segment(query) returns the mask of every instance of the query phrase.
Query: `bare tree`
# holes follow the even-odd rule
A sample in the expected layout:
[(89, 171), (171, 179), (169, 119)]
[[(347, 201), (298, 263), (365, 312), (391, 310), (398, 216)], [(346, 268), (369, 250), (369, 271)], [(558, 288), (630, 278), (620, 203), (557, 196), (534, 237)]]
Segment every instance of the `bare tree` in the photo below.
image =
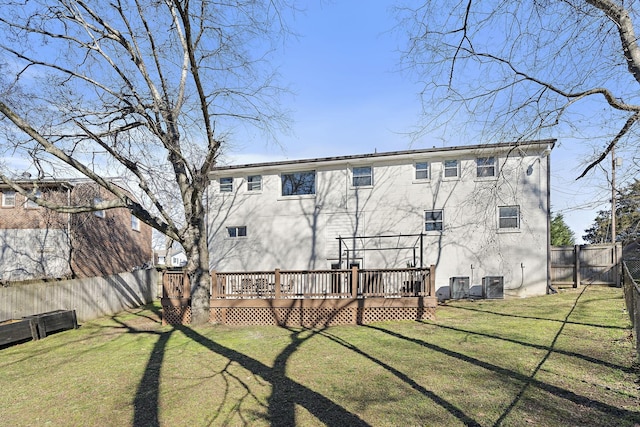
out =
[[(188, 256), (187, 271), (192, 279), (192, 321), (196, 324), (209, 321), (209, 258), (206, 233), (204, 197), (208, 181), (207, 173), (215, 163), (232, 132), (244, 126), (256, 126), (268, 131), (286, 123), (274, 99), (280, 92), (268, 58), (286, 33), (283, 18), (288, 6), (277, 1), (237, 0), (228, 2), (161, 0), (115, 0), (111, 2), (63, 0), (41, 0), (32, 2), (2, 2), (0, 20), (2, 62), (6, 63), (5, 74), (11, 76), (0, 89), (0, 110), (8, 139), (0, 143), (0, 156), (30, 156), (41, 177), (75, 173), (89, 178), (116, 196), (114, 200), (81, 206), (46, 205), (61, 212), (76, 212), (125, 207), (140, 219), (182, 245)], [(107, 179), (105, 171), (125, 175), (135, 181), (140, 199), (135, 199)], [(10, 170), (0, 168), (0, 179), (27, 197), (31, 191), (12, 182)], [(181, 207), (177, 216), (171, 202)]]
[(587, 140), (594, 145), (594, 156), (586, 162), (581, 178), (602, 161), (614, 146), (630, 149), (634, 156), (638, 155), (637, 140), (640, 117), (640, 53), (634, 23), (640, 19), (637, 2), (608, 0), (467, 0), (435, 1), (420, 1), (418, 7), (397, 8), (401, 31), (405, 31), (409, 42), (403, 56), (403, 65), (423, 82), (424, 131), (440, 126), (453, 128), (458, 135), (465, 126), (473, 135), (482, 134), (488, 139), (501, 140), (534, 139), (538, 137), (548, 137), (551, 130)]

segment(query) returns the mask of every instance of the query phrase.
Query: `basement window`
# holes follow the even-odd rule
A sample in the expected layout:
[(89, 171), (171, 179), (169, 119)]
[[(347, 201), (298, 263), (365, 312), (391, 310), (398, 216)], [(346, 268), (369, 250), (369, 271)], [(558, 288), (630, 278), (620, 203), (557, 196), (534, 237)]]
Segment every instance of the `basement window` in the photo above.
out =
[(228, 238), (232, 238), (245, 237), (247, 236), (247, 227), (245, 226), (233, 226), (231, 227), (227, 227)]

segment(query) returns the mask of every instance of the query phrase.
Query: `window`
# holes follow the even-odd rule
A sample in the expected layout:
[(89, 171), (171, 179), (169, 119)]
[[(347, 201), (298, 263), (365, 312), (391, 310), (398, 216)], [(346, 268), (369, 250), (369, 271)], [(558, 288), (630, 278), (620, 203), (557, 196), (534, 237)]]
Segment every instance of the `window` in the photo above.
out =
[(425, 231), (443, 231), (443, 210), (429, 210), (425, 212)]
[(420, 162), (415, 164), (415, 179), (418, 180), (424, 180), (429, 179), (429, 164), (426, 162)]
[(368, 166), (369, 167), (354, 167), (352, 171), (353, 175), (353, 187), (366, 186), (372, 186), (372, 167)]
[(443, 165), (444, 167), (444, 177), (447, 178), (451, 178), (458, 177), (458, 160), (445, 160)]
[[(26, 208), (33, 209), (38, 208), (39, 206), (36, 202), (29, 199), (27, 199), (26, 204)], [(31, 196), (37, 199), (41, 198), (42, 194), (40, 190), (36, 190), (30, 193)]]
[(519, 206), (503, 206), (499, 208), (499, 229), (518, 229), (520, 225), (519, 220)]
[(15, 205), (15, 199), (16, 195), (15, 191), (12, 191), (6, 190), (2, 192), (2, 207), (14, 207)]
[(228, 237), (233, 238), (242, 237), (246, 237), (247, 235), (247, 230), (246, 226), (236, 226), (232, 227), (227, 227), (227, 229)]
[(140, 222), (138, 218), (133, 215), (131, 215), (131, 226), (132, 230), (136, 231), (140, 231)]
[(262, 189), (262, 179), (261, 175), (255, 175), (253, 176), (248, 176), (247, 181), (247, 190), (250, 191), (261, 191)]
[[(104, 218), (105, 216), (105, 211), (103, 210), (96, 210), (98, 211), (94, 211), (94, 215), (100, 218)], [(100, 197), (96, 197), (95, 199), (94, 197), (94, 205), (96, 205), (102, 202), (103, 201)]]
[(233, 178), (229, 177), (224, 177), (226, 178), (220, 178), (219, 182), (220, 184), (220, 192), (233, 192)]
[(316, 176), (315, 171), (308, 171), (304, 172), (296, 172), (288, 174), (281, 174), (282, 188), (282, 196), (303, 195), (315, 194), (315, 180)]
[(484, 157), (476, 159), (477, 169), (477, 177), (491, 177), (496, 176), (495, 157)]

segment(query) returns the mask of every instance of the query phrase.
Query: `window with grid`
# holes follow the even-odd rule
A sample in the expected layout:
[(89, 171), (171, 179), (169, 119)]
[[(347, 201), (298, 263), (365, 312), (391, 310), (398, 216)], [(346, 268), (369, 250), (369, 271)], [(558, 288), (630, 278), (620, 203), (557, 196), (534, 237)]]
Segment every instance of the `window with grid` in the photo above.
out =
[(444, 163), (444, 177), (447, 178), (453, 178), (458, 177), (459, 173), (458, 160), (445, 160)]
[(515, 205), (516, 206), (503, 206), (499, 207), (499, 229), (517, 229), (520, 227), (520, 223), (519, 206)]
[(219, 182), (220, 184), (220, 192), (233, 192), (233, 178), (229, 177), (224, 177), (226, 178), (220, 178)]
[(260, 175), (255, 175), (253, 176), (248, 176), (247, 179), (247, 190), (250, 191), (261, 191), (262, 189), (262, 176)]
[(425, 231), (443, 231), (443, 210), (439, 210), (429, 210), (425, 211)]
[(2, 192), (2, 207), (14, 207), (15, 205), (16, 196), (16, 192), (14, 191), (6, 190)]
[(366, 167), (355, 167), (352, 169), (353, 181), (353, 187), (366, 186), (372, 186), (372, 167), (368, 166)]
[(476, 159), (477, 169), (477, 177), (492, 177), (496, 176), (496, 172), (495, 157), (482, 157)]
[(429, 179), (429, 166), (428, 162), (419, 162), (415, 164), (415, 179), (418, 180), (425, 180)]

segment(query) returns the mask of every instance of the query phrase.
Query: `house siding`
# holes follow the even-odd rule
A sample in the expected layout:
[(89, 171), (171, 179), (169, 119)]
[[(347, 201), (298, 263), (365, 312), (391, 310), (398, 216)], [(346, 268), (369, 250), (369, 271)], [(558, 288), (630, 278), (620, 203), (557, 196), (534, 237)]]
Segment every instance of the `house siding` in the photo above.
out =
[[(486, 276), (504, 276), (505, 296), (517, 297), (544, 294), (547, 288), (548, 226), (548, 158), (541, 155), (551, 141), (514, 145), (505, 144), (470, 148), (404, 152), (394, 155), (352, 157), (334, 160), (318, 159), (305, 162), (264, 164), (213, 170), (209, 197), (209, 235), (211, 268), (221, 271), (288, 269), (327, 269), (338, 262), (338, 235), (346, 238), (344, 247), (366, 249), (350, 252), (350, 261), (358, 261), (362, 268), (392, 268), (405, 267), (414, 260), (412, 245), (418, 245), (417, 237), (360, 240), (360, 236), (405, 235), (423, 233), (423, 265), (436, 265), (436, 287), (439, 298), (448, 298), (450, 277), (469, 276), (472, 292), (479, 295), (482, 278)], [(280, 173), (316, 170), (316, 193), (312, 196), (281, 196)], [(516, 206), (519, 211), (519, 229), (499, 230), (498, 215), (500, 206)], [(497, 177), (476, 178), (476, 158), (496, 156)], [(371, 186), (353, 187), (352, 167), (372, 166), (373, 182)], [(425, 231), (425, 213), (429, 210), (443, 210), (443, 231)], [(443, 177), (444, 160), (458, 160), (460, 177), (454, 179)], [(234, 192), (220, 194), (216, 180), (220, 177), (234, 177)], [(246, 176), (262, 174), (262, 190), (258, 192), (247, 191)], [(225, 234), (228, 226), (247, 226), (247, 237), (230, 238)], [(429, 164), (429, 180), (416, 180), (415, 162)], [(342, 268), (348, 267), (344, 256)]]

